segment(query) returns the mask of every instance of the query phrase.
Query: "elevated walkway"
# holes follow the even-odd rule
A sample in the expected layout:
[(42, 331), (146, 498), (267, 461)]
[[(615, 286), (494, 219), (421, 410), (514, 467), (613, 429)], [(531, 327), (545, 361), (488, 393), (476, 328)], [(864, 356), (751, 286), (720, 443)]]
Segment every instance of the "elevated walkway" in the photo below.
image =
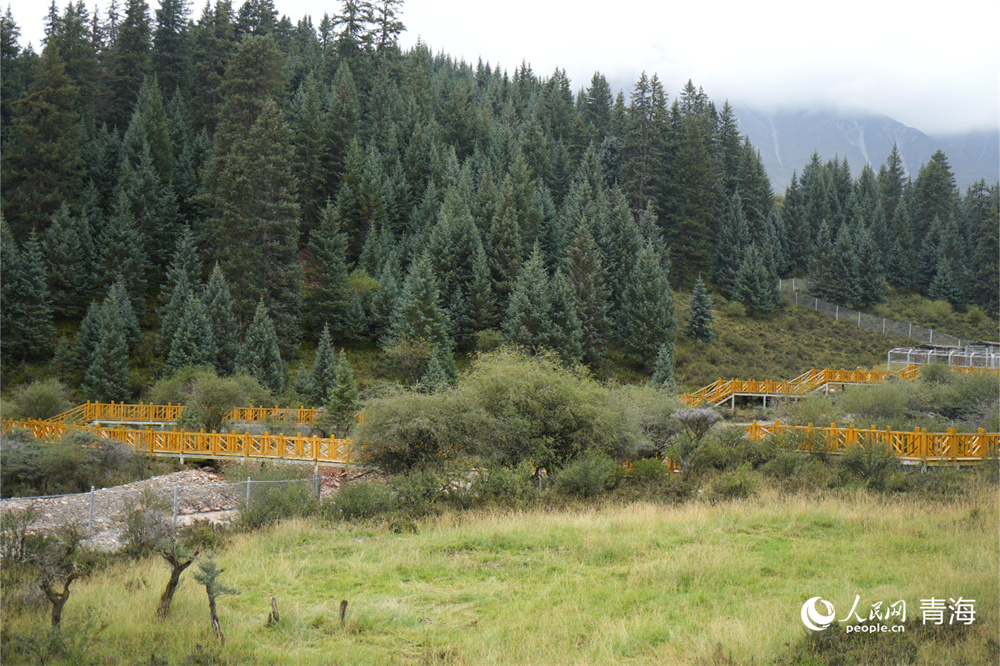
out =
[[(728, 401), (734, 406), (736, 397), (761, 397), (766, 407), (768, 399), (790, 398), (796, 399), (815, 391), (829, 392), (831, 386), (838, 386), (881, 383), (893, 377), (902, 380), (914, 380), (920, 375), (920, 366), (911, 364), (892, 372), (857, 370), (812, 369), (791, 380), (786, 381), (726, 380), (721, 379), (694, 392), (682, 395), (681, 400), (688, 406), (718, 406)], [(1000, 375), (1000, 369), (952, 366), (952, 370), (960, 372), (987, 372)]]

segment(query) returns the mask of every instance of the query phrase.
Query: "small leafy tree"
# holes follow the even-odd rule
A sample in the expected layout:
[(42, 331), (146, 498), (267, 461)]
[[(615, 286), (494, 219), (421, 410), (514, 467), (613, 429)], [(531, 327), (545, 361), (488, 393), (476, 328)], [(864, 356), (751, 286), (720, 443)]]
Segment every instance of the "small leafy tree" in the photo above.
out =
[(218, 579), (226, 569), (219, 569), (213, 557), (209, 557), (203, 560), (199, 560), (198, 564), (200, 571), (193, 574), (196, 581), (205, 587), (208, 599), (212, 627), (221, 643), (225, 643), (225, 637), (222, 631), (217, 611), (217, 598), (224, 595), (236, 595), (241, 594), (238, 590), (222, 583)]
[(79, 557), (80, 529), (76, 525), (66, 524), (59, 529), (57, 536), (36, 554), (35, 563), (38, 568), (38, 584), (45, 597), (52, 606), (51, 619), (51, 627), (60, 627), (63, 609), (70, 595), (70, 585), (82, 574), (78, 564)]
[(680, 436), (668, 450), (668, 454), (681, 468), (682, 479), (686, 481), (697, 467), (698, 459), (704, 447), (704, 437), (709, 431), (721, 418), (714, 410), (707, 408), (695, 409), (676, 412), (670, 415), (684, 427), (685, 433)]

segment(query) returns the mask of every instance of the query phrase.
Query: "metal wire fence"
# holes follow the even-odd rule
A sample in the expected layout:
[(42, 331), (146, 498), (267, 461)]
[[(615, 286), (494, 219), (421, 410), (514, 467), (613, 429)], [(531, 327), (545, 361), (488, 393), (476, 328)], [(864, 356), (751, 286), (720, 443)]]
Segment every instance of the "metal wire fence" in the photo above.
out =
[(907, 322), (901, 322), (861, 312), (811, 296), (804, 293), (808, 286), (807, 281), (800, 279), (779, 280), (779, 290), (788, 302), (797, 306), (809, 308), (834, 318), (838, 321), (855, 324), (861, 328), (899, 337), (909, 338), (919, 343), (941, 346), (964, 347), (963, 340), (955, 336)]
[(269, 494), (277, 490), (296, 490), (301, 497), (320, 497), (320, 477), (305, 478), (278, 480), (254, 480), (248, 477), (245, 481), (214, 483), (156, 483), (144, 482), (74, 494), (7, 498), (0, 500), (0, 513), (5, 517), (27, 510), (32, 511), (31, 529), (41, 531), (54, 529), (67, 524), (77, 525), (93, 543), (108, 545), (116, 541), (128, 514), (141, 507), (157, 511), (171, 519), (175, 529), (197, 517), (225, 515), (238, 509), (252, 509), (257, 502), (266, 502)]

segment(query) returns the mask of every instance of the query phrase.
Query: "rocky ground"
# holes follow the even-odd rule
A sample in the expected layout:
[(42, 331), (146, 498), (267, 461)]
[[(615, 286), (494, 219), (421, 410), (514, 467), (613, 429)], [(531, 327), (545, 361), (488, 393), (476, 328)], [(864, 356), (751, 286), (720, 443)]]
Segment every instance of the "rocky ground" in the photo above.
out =
[[(119, 547), (122, 528), (122, 517), (129, 508), (138, 505), (145, 492), (153, 494), (172, 515), (176, 488), (176, 512), (178, 525), (186, 525), (196, 520), (227, 521), (235, 515), (239, 499), (246, 490), (246, 483), (230, 483), (210, 468), (186, 470), (120, 486), (102, 489), (89, 493), (43, 498), (13, 498), (0, 501), (0, 514), (32, 507), (39, 513), (32, 527), (33, 532), (51, 530), (67, 523), (78, 524), (87, 534), (90, 524), (93, 529), (90, 538), (91, 546), (104, 550), (113, 550)], [(342, 483), (367, 475), (367, 472), (328, 466), (319, 468), (321, 498), (336, 492)], [(308, 479), (303, 481), (312, 487), (313, 481)]]

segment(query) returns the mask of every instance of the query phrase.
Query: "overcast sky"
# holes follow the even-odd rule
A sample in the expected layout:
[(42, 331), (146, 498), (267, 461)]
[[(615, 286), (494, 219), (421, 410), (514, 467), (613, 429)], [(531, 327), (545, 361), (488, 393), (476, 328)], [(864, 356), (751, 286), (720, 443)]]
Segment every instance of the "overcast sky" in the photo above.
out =
[[(1000, 127), (1000, 3), (995, 0), (837, 0), (651, 1), (635, 0), (407, 0), (401, 17), (407, 29), (401, 40), (405, 49), (420, 39), (432, 49), (474, 63), (480, 58), (511, 72), (525, 59), (537, 74), (548, 76), (557, 66), (567, 71), (575, 92), (587, 86), (594, 72), (600, 70), (610, 81), (627, 86), (626, 94), (641, 72), (658, 73), (671, 99), (689, 78), (715, 101), (759, 108), (824, 106), (881, 113), (932, 136)], [(21, 44), (40, 44), (47, 1), (20, 0), (11, 7), (22, 32)], [(324, 12), (335, 14), (341, 1), (275, 0), (276, 8), (295, 22), (309, 14), (317, 25)], [(194, 19), (200, 16), (205, 0), (194, 0)], [(107, 0), (98, 2), (103, 16)], [(152, 14), (159, 3), (149, 0)]]

